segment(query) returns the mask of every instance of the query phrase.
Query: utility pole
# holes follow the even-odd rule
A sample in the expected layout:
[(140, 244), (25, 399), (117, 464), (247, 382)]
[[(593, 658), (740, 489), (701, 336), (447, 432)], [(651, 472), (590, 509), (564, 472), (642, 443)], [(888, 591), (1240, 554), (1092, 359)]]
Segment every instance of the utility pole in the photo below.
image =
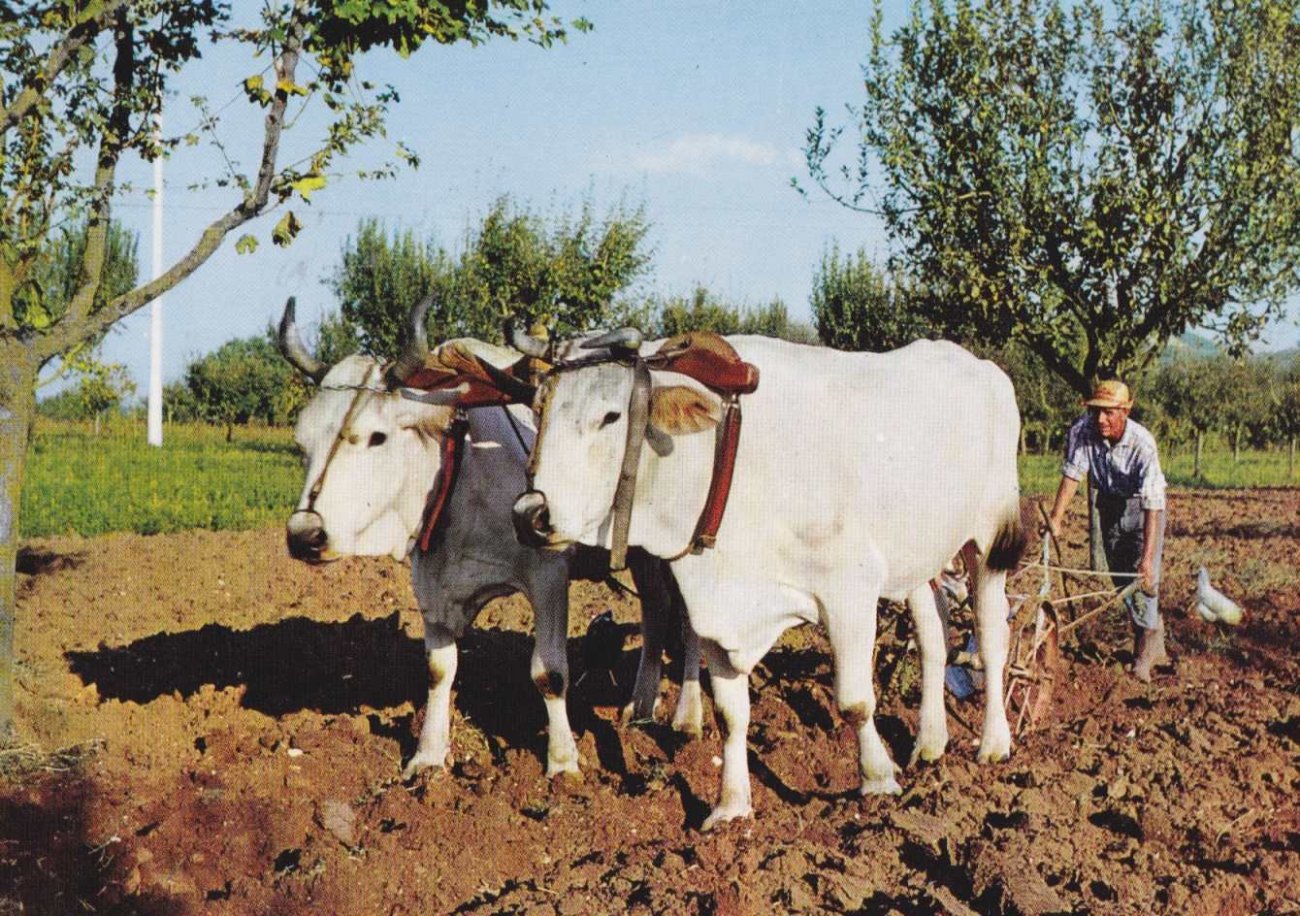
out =
[[(161, 447), (163, 439), (162, 418), (162, 296), (158, 295), (151, 304), (150, 345), (150, 373), (147, 408), (147, 440), (149, 445)], [(153, 164), (154, 192), (152, 211), (153, 219), (152, 250), (152, 278), (157, 279), (163, 272), (163, 160), (161, 140), (162, 126), (161, 106), (155, 120), (155, 136), (157, 147), (157, 154)]]

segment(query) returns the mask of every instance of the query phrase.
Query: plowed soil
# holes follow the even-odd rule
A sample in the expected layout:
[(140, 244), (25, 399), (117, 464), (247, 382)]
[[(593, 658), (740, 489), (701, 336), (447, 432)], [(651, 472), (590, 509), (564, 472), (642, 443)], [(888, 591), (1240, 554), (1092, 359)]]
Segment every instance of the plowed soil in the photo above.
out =
[[(617, 668), (590, 672), (568, 696), (585, 767), (583, 779), (544, 777), (544, 710), (528, 674), (532, 614), (518, 596), (492, 603), (462, 644), (453, 722), (455, 766), (404, 783), (399, 775), (423, 716), (424, 668), (408, 569), (389, 560), (352, 559), (313, 568), (287, 558), (280, 530), (30, 541), (20, 557), (18, 716), (28, 764), (0, 778), (0, 913), (595, 913), (950, 912), (1243, 913), (1300, 911), (1300, 490), (1174, 493), (1171, 500), (1163, 599), (1174, 663), (1145, 686), (1124, 672), (1131, 642), (1121, 613), (1106, 612), (1069, 634), (1051, 720), (1020, 739), (1007, 763), (975, 764), (980, 699), (948, 700), (951, 746), (939, 763), (902, 772), (903, 796), (859, 798), (854, 739), (834, 707), (828, 646), (814, 629), (789, 633), (753, 675), (749, 743), (756, 816), (703, 834), (699, 827), (719, 787), (717, 730), (692, 743), (660, 724), (622, 729), (616, 719), (636, 665), (636, 604), (592, 583), (574, 583), (570, 649), (575, 677), (582, 675), (581, 637), (591, 615), (611, 606), (629, 637)], [(915, 653), (906, 650), (906, 621), (886, 608), (878, 654), (879, 726), (897, 761), (909, 759), (918, 703)], [(1208, 624), (1187, 611), (1199, 565), (1246, 608), (1241, 627)], [(1066, 564), (1085, 565), (1082, 512), (1071, 517)], [(665, 685), (665, 715), (677, 693), (676, 673)]]

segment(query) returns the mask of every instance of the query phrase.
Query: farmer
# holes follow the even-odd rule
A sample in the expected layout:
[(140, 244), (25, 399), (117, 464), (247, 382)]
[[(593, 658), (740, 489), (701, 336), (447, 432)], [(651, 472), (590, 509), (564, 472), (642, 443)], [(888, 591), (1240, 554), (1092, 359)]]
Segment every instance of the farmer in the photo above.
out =
[(1133, 676), (1149, 684), (1153, 667), (1169, 662), (1164, 645), (1164, 627), (1157, 605), (1165, 515), (1166, 482), (1160, 466), (1156, 441), (1148, 430), (1128, 417), (1133, 403), (1127, 384), (1116, 380), (1100, 381), (1084, 404), (1089, 411), (1072, 424), (1067, 436), (1062, 476), (1051, 513), (1043, 528), (1058, 537), (1066, 509), (1085, 474), (1095, 492), (1104, 550), (1110, 572), (1118, 575), (1113, 579), (1117, 587), (1127, 585), (1136, 572), (1142, 589), (1126, 600), (1135, 630)]

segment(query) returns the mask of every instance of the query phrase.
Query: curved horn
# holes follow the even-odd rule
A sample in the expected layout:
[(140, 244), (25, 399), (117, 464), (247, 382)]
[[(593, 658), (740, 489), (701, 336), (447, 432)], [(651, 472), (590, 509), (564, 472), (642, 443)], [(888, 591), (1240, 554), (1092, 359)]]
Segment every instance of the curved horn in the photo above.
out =
[(508, 344), (525, 355), (537, 359), (550, 360), (550, 345), (548, 341), (533, 336), (527, 333), (520, 332), (513, 324), (508, 322), (506, 326), (506, 339)]
[(408, 317), (407, 339), (402, 353), (388, 371), (390, 387), (396, 387), (405, 381), (418, 370), (423, 367), (429, 352), (426, 334), (425, 320), (436, 294), (431, 292), (413, 307)]
[(296, 326), (296, 297), (289, 296), (279, 326), (277, 341), (281, 353), (290, 364), (317, 383), (321, 382), (328, 371), (328, 366), (314, 357), (307, 349), (302, 340)]
[(609, 348), (610, 350), (636, 353), (642, 343), (643, 337), (640, 330), (630, 327), (627, 327), (607, 332), (580, 344), (581, 349), (592, 349)]

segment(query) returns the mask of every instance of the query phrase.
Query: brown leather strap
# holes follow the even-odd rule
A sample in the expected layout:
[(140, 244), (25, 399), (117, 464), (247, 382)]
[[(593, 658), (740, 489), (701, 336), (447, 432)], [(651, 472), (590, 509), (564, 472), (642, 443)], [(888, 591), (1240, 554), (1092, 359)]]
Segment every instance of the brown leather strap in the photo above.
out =
[(708, 494), (691, 542), (691, 551), (698, 553), (704, 549), (713, 547), (726, 509), (734, 471), (742, 418), (739, 399), (735, 396), (726, 399), (723, 417), (719, 424), (716, 443), (714, 465)]
[(454, 417), (443, 439), (441, 450), (441, 467), (437, 485), (430, 493), (427, 501), (418, 544), (421, 552), (430, 552), (435, 532), (438, 528), (458, 476), (468, 422), (464, 414), (458, 412)]

